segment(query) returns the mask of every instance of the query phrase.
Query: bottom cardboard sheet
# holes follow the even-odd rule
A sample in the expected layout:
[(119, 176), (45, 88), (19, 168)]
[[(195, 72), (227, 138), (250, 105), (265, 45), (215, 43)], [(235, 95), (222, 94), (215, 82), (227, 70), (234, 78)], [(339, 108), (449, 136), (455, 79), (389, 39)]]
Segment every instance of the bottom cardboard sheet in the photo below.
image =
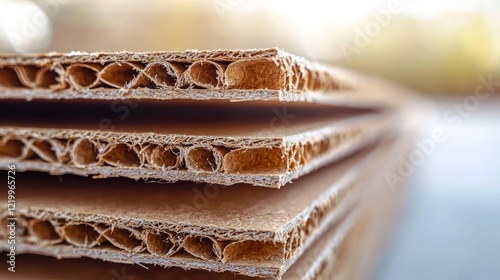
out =
[[(405, 154), (405, 150), (395, 146), (386, 157), (375, 162), (379, 167), (379, 172), (373, 175), (371, 182), (356, 206), (341, 222), (330, 227), (322, 234), (282, 276), (282, 279), (365, 279), (368, 274), (380, 248), (383, 240), (387, 238), (390, 226), (394, 219), (395, 210), (400, 206), (404, 191), (401, 187), (394, 192), (388, 187), (384, 177), (385, 172), (395, 167), (394, 154)], [(0, 278), (5, 279), (111, 279), (116, 280), (131, 279), (263, 279), (261, 278), (236, 275), (228, 272), (220, 273), (194, 269), (186, 270), (179, 268), (165, 268), (148, 265), (147, 269), (142, 265), (132, 265), (106, 262), (87, 258), (58, 260), (54, 258), (25, 254), (16, 256), (15, 267), (16, 272), (8, 271), (6, 265), (9, 258), (4, 251), (2, 256), (4, 268), (0, 270)], [(35, 247), (25, 251), (37, 252)]]

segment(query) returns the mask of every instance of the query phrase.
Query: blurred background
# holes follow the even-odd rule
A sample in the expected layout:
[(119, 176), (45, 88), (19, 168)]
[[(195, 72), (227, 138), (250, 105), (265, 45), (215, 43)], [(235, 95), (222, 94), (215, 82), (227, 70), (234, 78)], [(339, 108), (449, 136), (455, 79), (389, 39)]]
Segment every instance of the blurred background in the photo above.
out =
[(500, 98), (500, 0), (380, 0), (318, 1), (278, 0), (274, 1), (254, 0), (157, 1), (95, 0), (0, 0), (0, 52), (27, 53), (31, 52), (110, 51), (146, 51), (225, 48), (263, 48), (276, 46), (289, 52), (315, 60), (358, 70), (391, 80), (417, 90), (435, 101), (437, 115), (419, 141), (431, 138), (433, 129), (443, 129), (447, 140), (436, 147), (408, 183), (411, 187), (409, 199), (396, 230), (385, 253), (381, 255), (372, 279), (434, 279), (439, 280), (500, 279)]
[(478, 76), (493, 75), (500, 78), (500, 0), (374, 0), (370, 1), (356, 0), (343, 1), (299, 0), (252, 1), (234, 0), (163, 1), (89, 0), (0, 0), (0, 52), (95, 51), (140, 51), (233, 48), (263, 48), (276, 46), (292, 53), (312, 59), (360, 70), (393, 80), (425, 92), (437, 94), (466, 94), (476, 88)]

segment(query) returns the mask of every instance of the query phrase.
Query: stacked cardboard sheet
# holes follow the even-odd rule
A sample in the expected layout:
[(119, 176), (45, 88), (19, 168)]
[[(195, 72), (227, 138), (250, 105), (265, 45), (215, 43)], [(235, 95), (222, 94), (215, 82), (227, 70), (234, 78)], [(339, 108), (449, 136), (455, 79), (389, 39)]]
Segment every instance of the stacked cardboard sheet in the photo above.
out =
[[(78, 112), (79, 104), (49, 105), (39, 114), (31, 113), (29, 117), (14, 117), (21, 110), (37, 111), (38, 104), (27, 106), (7, 105), (0, 114), (5, 117), (0, 121), (0, 154), (6, 155), (0, 162), (4, 168), (9, 163), (15, 162), (19, 170), (29, 170), (46, 171), (57, 174), (69, 173), (102, 177), (112, 177), (147, 178), (168, 181), (186, 180), (222, 184), (247, 183), (260, 186), (280, 187), (298, 177), (327, 164), (385, 135), (394, 133), (396, 118), (391, 113), (377, 113), (372, 111), (335, 108), (315, 108), (313, 112), (304, 112), (302, 108), (269, 106), (265, 104), (245, 111), (246, 104), (211, 104), (203, 106), (198, 103), (179, 104), (174, 108), (141, 104), (124, 120), (108, 118), (112, 126), (102, 130), (102, 120), (110, 105), (93, 106), (91, 111)], [(213, 114), (222, 110), (225, 114)], [(287, 115), (289, 119), (278, 119)]]
[[(70, 272), (44, 271), (44, 265), (56, 262), (81, 270), (88, 277), (100, 270), (114, 271), (124, 267), (146, 279), (182, 275), (188, 278), (213, 279), (241, 277), (276, 279), (329, 279), (368, 270), (370, 265), (363, 265), (356, 244), (365, 239), (365, 248), (377, 243), (382, 231), (372, 220), (385, 215), (398, 199), (396, 195), (381, 195), (385, 183), (381, 171), (392, 167), (397, 157), (406, 154), (414, 131), (409, 109), (411, 101), (397, 87), (353, 73), (316, 64), (275, 49), (241, 51), (200, 51), (145, 53), (81, 53), (14, 56), (0, 56), (0, 97), (5, 99), (0, 109), (0, 167), (7, 170), (13, 163), (17, 170), (82, 175), (57, 177), (36, 173), (18, 173), (15, 214), (9, 211), (5, 200), (0, 207), (1, 224), (6, 225), (14, 215), (16, 219), (16, 252), (50, 256), (60, 259), (87, 257), (79, 260), (56, 260), (34, 256), (21, 256), (33, 268), (21, 274), (46, 273), (48, 278)], [(152, 267), (148, 272), (137, 266), (94, 262), (90, 259)], [(0, 238), (6, 241), (11, 234), (4, 225), (0, 232)], [(118, 107), (110, 100), (126, 102), (129, 107)], [(10, 251), (10, 246), (4, 241), (0, 249)], [(117, 108), (130, 110), (125, 118)], [(36, 99), (27, 103), (21, 99)]]

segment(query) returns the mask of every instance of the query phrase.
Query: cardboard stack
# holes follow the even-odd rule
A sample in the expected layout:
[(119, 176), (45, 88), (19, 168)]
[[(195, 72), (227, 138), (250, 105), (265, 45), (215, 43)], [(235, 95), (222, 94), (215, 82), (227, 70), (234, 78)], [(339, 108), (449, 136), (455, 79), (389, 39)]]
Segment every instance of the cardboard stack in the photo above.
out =
[[(365, 277), (401, 200), (401, 192), (390, 192), (384, 174), (398, 167), (396, 159), (408, 153), (417, 127), (413, 115), (417, 102), (402, 89), (381, 81), (344, 70), (320, 65), (275, 49), (259, 50), (229, 50), (141, 53), (84, 53), (0, 56), (0, 96), (3, 100), (0, 127), (0, 167), (7, 170), (14, 164), (16, 171), (40, 171), (54, 175), (71, 174), (81, 175), (50, 176), (39, 172), (16, 173), (16, 211), (10, 211), (4, 195), (0, 208), (2, 251), (12, 251), (7, 241), (12, 233), (6, 225), (16, 217), (15, 250), (19, 272), (5, 276), (49, 278), (112, 279), (122, 269), (139, 279), (253, 279), (360, 279)], [(117, 106), (118, 99), (127, 106)]]

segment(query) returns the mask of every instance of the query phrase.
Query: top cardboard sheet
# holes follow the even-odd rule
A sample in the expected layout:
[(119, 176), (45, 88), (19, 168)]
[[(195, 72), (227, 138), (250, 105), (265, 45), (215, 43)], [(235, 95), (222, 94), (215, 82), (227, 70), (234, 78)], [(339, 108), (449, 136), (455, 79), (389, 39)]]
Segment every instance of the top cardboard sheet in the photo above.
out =
[[(308, 61), (275, 48), (268, 49), (238, 50), (214, 50), (206, 51), (190, 50), (179, 52), (156, 52), (142, 53), (128, 52), (106, 53), (87, 53), (75, 52), (64, 54), (56, 53), (21, 55), (0, 55), (0, 98), (9, 99), (144, 99), (168, 100), (172, 99), (252, 101), (259, 100), (286, 102), (308, 102), (358, 106), (375, 106), (391, 104), (395, 101), (394, 97), (389, 98), (389, 92), (396, 92), (392, 86), (380, 81), (339, 68), (329, 67)], [(403, 98), (398, 93), (396, 99)]]

